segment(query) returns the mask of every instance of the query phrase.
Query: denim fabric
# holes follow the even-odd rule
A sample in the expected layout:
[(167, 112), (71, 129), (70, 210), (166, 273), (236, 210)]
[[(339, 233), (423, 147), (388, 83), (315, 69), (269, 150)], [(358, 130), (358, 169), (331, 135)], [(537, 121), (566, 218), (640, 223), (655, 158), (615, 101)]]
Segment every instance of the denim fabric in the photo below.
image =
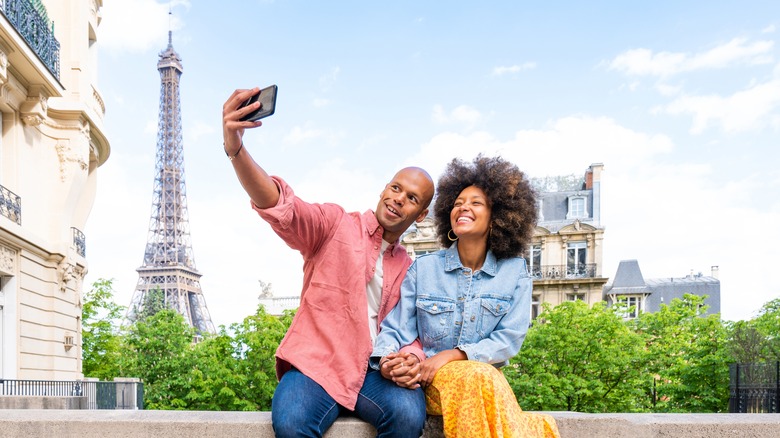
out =
[(532, 280), (528, 275), (524, 259), (519, 257), (497, 260), (489, 250), (482, 268), (475, 272), (463, 266), (458, 256), (457, 242), (448, 249), (418, 257), (410, 268), (401, 286), (401, 300), (383, 321), (372, 352), (371, 366), (378, 370), (378, 359), (409, 343), (419, 336), (427, 357), (448, 349), (458, 348), (465, 352), (469, 359), (501, 366), (519, 352), (530, 322)]
[(424, 393), (421, 388), (411, 390), (399, 387), (391, 381), (383, 378), (379, 372), (369, 369), (359, 394), (354, 411), (350, 411), (338, 403), (318, 384), (295, 368), (284, 374), (274, 394), (272, 402), (272, 421), (276, 437), (321, 437), (336, 420), (339, 415), (353, 415), (373, 425), (377, 430), (377, 437), (396, 437), (401, 438), (421, 436), (426, 418)]

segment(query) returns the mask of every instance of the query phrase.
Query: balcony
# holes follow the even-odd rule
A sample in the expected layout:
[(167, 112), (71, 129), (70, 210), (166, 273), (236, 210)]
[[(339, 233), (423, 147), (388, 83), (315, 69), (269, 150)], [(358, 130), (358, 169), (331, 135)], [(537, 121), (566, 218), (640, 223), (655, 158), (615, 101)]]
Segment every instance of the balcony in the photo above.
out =
[(20, 225), (21, 225), (21, 198), (0, 184), (0, 215), (1, 215)]
[(564, 280), (569, 279), (592, 278), (597, 277), (597, 264), (580, 264), (575, 266), (561, 265), (548, 265), (534, 266), (529, 269), (529, 275), (535, 280)]
[(56, 79), (60, 79), (60, 44), (53, 35), (53, 23), (49, 29), (49, 20), (37, 10), (30, 0), (0, 0), (0, 10)]
[(83, 257), (85, 257), (85, 237), (84, 233), (75, 227), (71, 227), (72, 231), (73, 239), (73, 245), (77, 253)]

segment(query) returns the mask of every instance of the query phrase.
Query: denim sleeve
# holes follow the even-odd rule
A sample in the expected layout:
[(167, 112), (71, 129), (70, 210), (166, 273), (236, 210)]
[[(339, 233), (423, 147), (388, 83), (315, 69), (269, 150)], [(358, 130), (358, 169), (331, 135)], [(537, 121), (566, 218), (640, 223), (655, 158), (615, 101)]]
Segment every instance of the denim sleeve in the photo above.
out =
[(465, 352), (469, 359), (492, 364), (504, 363), (518, 353), (524, 340), (530, 321), (530, 311), (532, 291), (532, 279), (526, 275), (521, 275), (516, 284), (514, 292), (514, 299), (509, 310), (503, 317), (488, 337), (475, 343), (458, 345), (458, 348)]
[(379, 360), (387, 354), (399, 351), (399, 347), (411, 344), (418, 338), (416, 315), (416, 279), (417, 265), (415, 261), (408, 270), (401, 286), (401, 295), (399, 301), (380, 324), (380, 331), (376, 339), (369, 363), (372, 368), (378, 369)]

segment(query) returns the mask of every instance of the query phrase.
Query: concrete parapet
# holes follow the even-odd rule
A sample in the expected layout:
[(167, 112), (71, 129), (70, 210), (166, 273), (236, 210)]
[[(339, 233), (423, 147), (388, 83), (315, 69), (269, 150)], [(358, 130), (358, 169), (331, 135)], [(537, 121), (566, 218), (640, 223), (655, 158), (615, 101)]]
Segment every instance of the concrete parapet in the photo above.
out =
[(87, 397), (67, 396), (0, 396), (0, 409), (61, 409), (68, 410), (87, 409), (88, 405)]
[[(76, 437), (80, 438), (131, 437), (234, 437), (273, 438), (270, 412), (145, 411), (111, 410), (64, 410), (9, 409), (0, 411), (0, 437)], [(780, 428), (780, 415), (776, 414), (589, 414), (566, 412), (548, 412), (556, 419), (562, 438), (659, 437), (711, 438), (716, 437), (776, 437)], [(375, 437), (375, 431), (371, 426), (355, 418), (340, 418), (325, 436), (329, 438), (354, 438)], [(430, 417), (424, 437), (429, 438), (442, 436), (440, 418)]]

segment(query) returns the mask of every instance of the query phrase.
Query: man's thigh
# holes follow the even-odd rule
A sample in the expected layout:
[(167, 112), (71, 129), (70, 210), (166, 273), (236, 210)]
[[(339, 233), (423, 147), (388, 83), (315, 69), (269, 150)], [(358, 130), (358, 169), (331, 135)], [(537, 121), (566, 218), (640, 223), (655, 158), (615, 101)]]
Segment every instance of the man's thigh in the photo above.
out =
[(275, 391), (272, 401), (272, 421), (276, 437), (297, 436), (322, 436), (335, 421), (339, 414), (340, 408), (333, 398), (318, 384), (295, 368), (284, 374)]
[(383, 432), (387, 432), (386, 436), (419, 436), (424, 426), (426, 415), (424, 394), (421, 388), (412, 390), (400, 387), (393, 382), (382, 377), (380, 372), (371, 370), (367, 375), (360, 393), (355, 410), (356, 415), (376, 427), (380, 436), (384, 436)]

